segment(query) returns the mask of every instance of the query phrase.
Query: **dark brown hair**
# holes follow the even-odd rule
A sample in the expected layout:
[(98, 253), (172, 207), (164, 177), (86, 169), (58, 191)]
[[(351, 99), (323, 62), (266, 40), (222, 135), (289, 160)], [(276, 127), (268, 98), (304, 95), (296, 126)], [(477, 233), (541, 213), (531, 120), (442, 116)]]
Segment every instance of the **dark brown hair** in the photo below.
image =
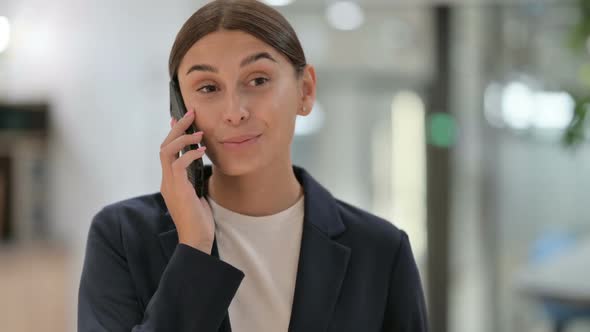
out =
[(298, 77), (302, 72), (306, 64), (305, 56), (299, 40), (294, 30), (287, 20), (275, 9), (265, 4), (255, 0), (215, 0), (202, 7), (191, 16), (184, 24), (178, 33), (170, 53), (169, 62), (169, 73), (171, 79), (177, 79), (177, 71), (183, 58), (190, 48), (199, 40), (208, 34), (221, 30), (240, 30), (250, 34), (266, 43), (284, 55), (292, 64)]

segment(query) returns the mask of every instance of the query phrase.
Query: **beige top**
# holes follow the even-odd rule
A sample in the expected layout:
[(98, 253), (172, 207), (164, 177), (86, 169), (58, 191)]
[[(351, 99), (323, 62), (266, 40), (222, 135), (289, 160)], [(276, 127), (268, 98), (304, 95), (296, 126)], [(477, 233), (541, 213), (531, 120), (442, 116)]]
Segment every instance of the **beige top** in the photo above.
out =
[(294, 205), (285, 210), (273, 215), (258, 217), (243, 215), (224, 208), (208, 197), (216, 226), (215, 235), (220, 259), (243, 271), (245, 276), (236, 294), (229, 307), (229, 317), (233, 332), (276, 332), (287, 331), (290, 318), (297, 271), (304, 215), (304, 200), (302, 196)]

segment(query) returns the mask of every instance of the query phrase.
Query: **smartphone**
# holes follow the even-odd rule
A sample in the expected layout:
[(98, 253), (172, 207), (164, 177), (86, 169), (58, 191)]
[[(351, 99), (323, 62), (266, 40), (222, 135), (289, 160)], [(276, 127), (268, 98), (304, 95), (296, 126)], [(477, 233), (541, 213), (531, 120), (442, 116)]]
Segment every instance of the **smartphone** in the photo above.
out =
[[(204, 167), (202, 158), (199, 158), (191, 163), (187, 168), (187, 173), (189, 181), (192, 183), (199, 198), (203, 197), (205, 192), (204, 177)], [(178, 121), (185, 115), (187, 111), (185, 107), (178, 83), (174, 80), (170, 80), (170, 115)], [(182, 153), (186, 153), (188, 151), (199, 148), (199, 144), (193, 144), (182, 149)], [(186, 130), (186, 134), (192, 134), (199, 131), (194, 123)]]

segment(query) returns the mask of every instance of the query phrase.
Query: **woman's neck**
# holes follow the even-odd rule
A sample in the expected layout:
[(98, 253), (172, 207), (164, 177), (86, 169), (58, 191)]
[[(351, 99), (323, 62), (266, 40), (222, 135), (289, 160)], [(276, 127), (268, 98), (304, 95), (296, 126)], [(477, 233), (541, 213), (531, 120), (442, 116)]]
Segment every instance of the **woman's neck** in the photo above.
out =
[(292, 165), (290, 163), (279, 166), (273, 165), (242, 176), (229, 176), (222, 173), (213, 166), (213, 173), (209, 179), (208, 190), (209, 194), (215, 202), (224, 207), (237, 213), (252, 216), (263, 216), (275, 214), (288, 208), (297, 202), (303, 192), (302, 188), (293, 172)]

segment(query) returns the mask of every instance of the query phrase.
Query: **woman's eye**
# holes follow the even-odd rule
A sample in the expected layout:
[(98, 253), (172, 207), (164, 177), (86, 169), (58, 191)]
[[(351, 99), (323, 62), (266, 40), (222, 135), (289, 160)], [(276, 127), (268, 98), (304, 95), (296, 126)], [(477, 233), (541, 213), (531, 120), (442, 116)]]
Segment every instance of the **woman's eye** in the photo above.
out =
[(213, 85), (206, 85), (196, 90), (205, 93), (210, 93), (216, 91), (216, 87)]
[(259, 86), (265, 84), (270, 79), (263, 77), (257, 77), (249, 82), (249, 85), (252, 86)]

